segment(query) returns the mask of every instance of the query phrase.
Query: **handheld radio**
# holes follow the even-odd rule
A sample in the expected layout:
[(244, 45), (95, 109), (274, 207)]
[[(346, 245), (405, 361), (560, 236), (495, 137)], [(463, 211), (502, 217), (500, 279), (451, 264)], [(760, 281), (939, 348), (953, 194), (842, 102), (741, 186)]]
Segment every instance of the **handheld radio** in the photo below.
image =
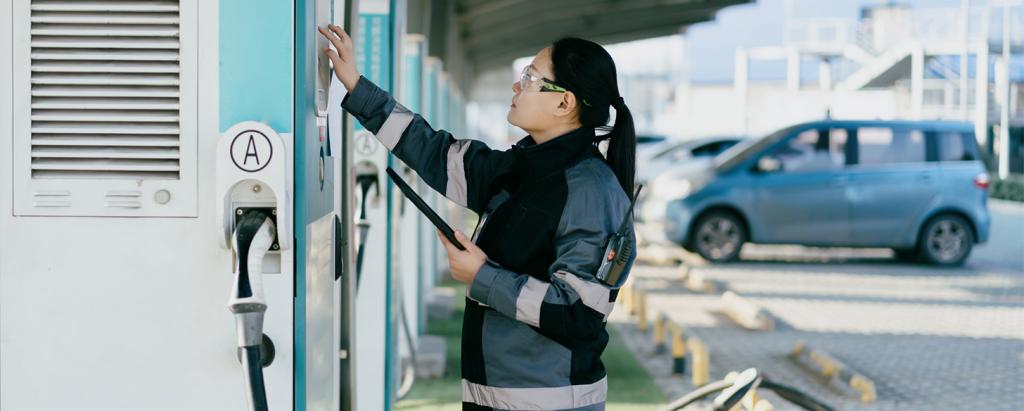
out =
[(633, 209), (637, 198), (643, 186), (639, 184), (634, 195), (631, 200), (630, 206), (619, 228), (608, 240), (606, 244), (602, 260), (597, 272), (596, 277), (605, 284), (614, 287), (619, 286), (622, 275), (634, 247), (632, 237), (629, 232), (629, 223), (632, 218)]

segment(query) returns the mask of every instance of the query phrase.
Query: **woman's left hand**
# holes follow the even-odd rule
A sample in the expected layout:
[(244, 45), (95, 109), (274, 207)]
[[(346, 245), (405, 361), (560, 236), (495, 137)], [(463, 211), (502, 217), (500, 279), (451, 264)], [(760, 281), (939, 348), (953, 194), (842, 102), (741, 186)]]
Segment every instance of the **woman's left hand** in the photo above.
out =
[(334, 46), (334, 49), (326, 48), (322, 51), (332, 62), (336, 76), (349, 92), (353, 90), (358, 82), (360, 75), (356, 66), (356, 60), (354, 48), (354, 42), (349, 36), (347, 32), (339, 26), (330, 23), (327, 27), (318, 27), (318, 31)]
[(467, 249), (464, 251), (459, 249), (453, 244), (438, 230), (438, 235), (448, 254), (448, 258), (452, 277), (457, 281), (470, 285), (473, 281), (478, 271), (485, 262), (487, 257), (483, 250), (478, 247), (471, 241), (460, 231), (456, 230), (455, 233), (456, 239)]

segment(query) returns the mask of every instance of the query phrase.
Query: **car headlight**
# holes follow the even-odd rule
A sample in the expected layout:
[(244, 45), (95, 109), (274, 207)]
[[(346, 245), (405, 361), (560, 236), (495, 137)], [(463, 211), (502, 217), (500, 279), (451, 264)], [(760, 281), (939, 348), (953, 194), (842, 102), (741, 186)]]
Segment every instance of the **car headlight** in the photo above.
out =
[(668, 200), (682, 198), (688, 196), (692, 190), (692, 182), (685, 179), (673, 179), (667, 178), (665, 179), (659, 178), (652, 182), (651, 193), (653, 198)]

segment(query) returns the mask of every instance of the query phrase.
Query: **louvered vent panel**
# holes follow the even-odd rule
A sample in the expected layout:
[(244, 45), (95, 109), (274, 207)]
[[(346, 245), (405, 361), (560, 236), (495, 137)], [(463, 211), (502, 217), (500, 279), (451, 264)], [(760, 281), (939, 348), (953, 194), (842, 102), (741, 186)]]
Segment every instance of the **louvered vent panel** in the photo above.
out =
[(108, 0), (104, 1), (32, 0), (31, 6), (31, 174), (34, 179), (179, 179), (181, 170), (180, 9), (178, 0), (165, 1)]

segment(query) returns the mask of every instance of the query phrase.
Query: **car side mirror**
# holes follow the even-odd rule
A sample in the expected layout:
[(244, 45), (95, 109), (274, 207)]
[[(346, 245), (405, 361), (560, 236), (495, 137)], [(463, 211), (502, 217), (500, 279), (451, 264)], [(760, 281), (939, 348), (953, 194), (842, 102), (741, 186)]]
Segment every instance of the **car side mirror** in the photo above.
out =
[(768, 173), (777, 172), (782, 170), (782, 166), (781, 162), (777, 159), (773, 157), (769, 156), (763, 156), (757, 163), (756, 170), (761, 173)]

